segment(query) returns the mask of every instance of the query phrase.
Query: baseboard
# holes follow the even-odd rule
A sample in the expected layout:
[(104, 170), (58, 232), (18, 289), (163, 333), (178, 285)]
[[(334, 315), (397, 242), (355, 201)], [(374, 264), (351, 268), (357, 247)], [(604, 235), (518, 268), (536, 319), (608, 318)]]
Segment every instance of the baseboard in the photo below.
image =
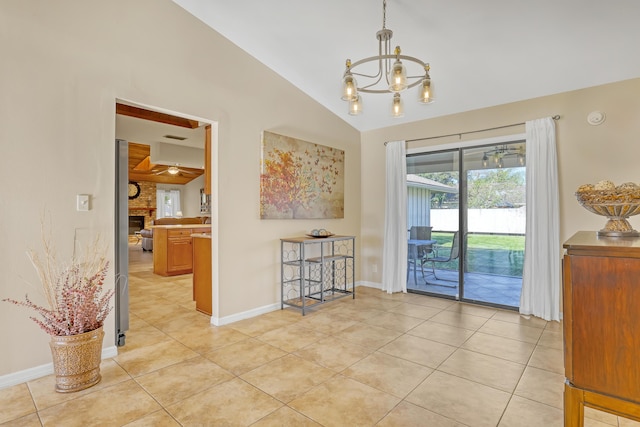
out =
[[(0, 389), (6, 388), (40, 378), (54, 373), (53, 368), (53, 363), (48, 363), (46, 364), (16, 372), (0, 376)], [(103, 348), (101, 355), (102, 360), (117, 356), (118, 353), (116, 345), (111, 347)]]
[[(211, 324), (217, 326), (221, 326), (242, 320), (254, 317), (280, 309), (280, 303), (279, 302), (265, 306), (260, 307), (243, 312), (220, 318), (211, 317)], [(373, 282), (359, 282), (354, 283), (356, 287), (363, 286), (381, 289), (381, 284)]]
[(280, 309), (280, 302), (242, 312), (227, 316), (219, 318), (211, 316), (211, 323), (216, 326), (221, 326), (225, 325), (242, 320), (254, 317)]
[(382, 283), (364, 281), (360, 281), (356, 283), (357, 288), (359, 286), (361, 286), (368, 287), (382, 290)]

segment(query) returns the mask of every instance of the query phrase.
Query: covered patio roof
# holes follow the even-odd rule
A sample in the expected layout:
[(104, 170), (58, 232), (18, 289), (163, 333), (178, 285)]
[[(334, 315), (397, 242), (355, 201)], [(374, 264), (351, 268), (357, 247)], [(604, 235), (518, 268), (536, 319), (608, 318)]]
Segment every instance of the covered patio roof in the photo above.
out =
[(424, 188), (428, 189), (435, 192), (454, 193), (458, 193), (458, 188), (451, 186), (426, 178), (413, 174), (407, 174), (407, 186), (411, 187)]

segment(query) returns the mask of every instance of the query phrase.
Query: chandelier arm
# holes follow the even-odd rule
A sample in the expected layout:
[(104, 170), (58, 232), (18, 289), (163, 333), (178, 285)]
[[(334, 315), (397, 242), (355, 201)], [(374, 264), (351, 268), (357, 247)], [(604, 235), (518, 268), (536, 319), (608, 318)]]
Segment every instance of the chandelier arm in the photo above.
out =
[(357, 66), (366, 63), (383, 59), (392, 59), (399, 58), (399, 59), (415, 63), (419, 65), (423, 68), (429, 64), (426, 63), (417, 58), (409, 56), (403, 55), (386, 54), (384, 55), (367, 57), (352, 63), (350, 69), (352, 70)]
[[(419, 65), (423, 68), (429, 64), (422, 61), (417, 58), (405, 55), (398, 55), (386, 54), (388, 55), (383, 55), (367, 57), (352, 63), (350, 67), (345, 71), (345, 75), (350, 72), (352, 75), (377, 79), (376, 81), (358, 88), (358, 90), (364, 93), (389, 93), (389, 89), (381, 89), (377, 90), (368, 88), (379, 83), (382, 78), (381, 72), (382, 71), (380, 66), (376, 75), (369, 75), (362, 73), (355, 72), (355, 68), (360, 65), (367, 63), (398, 58), (402, 60), (414, 63)], [(418, 76), (410, 76), (409, 79), (418, 79), (418, 80), (408, 85), (407, 88), (412, 88), (418, 85), (425, 76), (423, 74)]]

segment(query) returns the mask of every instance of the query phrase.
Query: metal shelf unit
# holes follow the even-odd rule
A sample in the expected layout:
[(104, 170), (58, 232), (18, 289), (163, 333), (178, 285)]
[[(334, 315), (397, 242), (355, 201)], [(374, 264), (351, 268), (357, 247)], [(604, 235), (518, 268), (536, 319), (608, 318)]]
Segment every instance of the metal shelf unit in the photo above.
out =
[(323, 238), (304, 237), (281, 238), (281, 310), (285, 305), (300, 308), (304, 316), (308, 307), (350, 295), (355, 299), (355, 236), (334, 236)]

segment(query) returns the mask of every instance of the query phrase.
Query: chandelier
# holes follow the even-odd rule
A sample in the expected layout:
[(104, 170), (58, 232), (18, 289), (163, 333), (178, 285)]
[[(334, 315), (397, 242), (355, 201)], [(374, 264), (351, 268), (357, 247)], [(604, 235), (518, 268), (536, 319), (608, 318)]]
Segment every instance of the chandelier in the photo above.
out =
[(505, 145), (503, 146), (497, 146), (493, 149), (483, 153), (482, 162), (483, 167), (487, 168), (490, 163), (494, 166), (500, 168), (504, 167), (504, 158), (512, 157), (516, 157), (518, 165), (523, 166), (525, 165), (525, 150), (523, 145), (517, 147), (509, 147)]
[[(349, 114), (358, 116), (362, 111), (362, 102), (361, 93), (370, 93), (377, 94), (384, 93), (393, 94), (391, 106), (391, 116), (401, 118), (404, 114), (403, 102), (401, 98), (401, 92), (419, 85), (418, 99), (420, 103), (427, 104), (434, 101), (429, 73), (430, 65), (414, 57), (402, 55), (399, 45), (392, 52), (391, 47), (392, 30), (386, 28), (386, 0), (383, 0), (383, 22), (382, 29), (376, 33), (379, 48), (378, 55), (365, 58), (352, 63), (350, 59), (346, 59), (346, 68), (343, 75), (343, 83), (342, 100), (349, 102)], [(420, 75), (408, 76), (405, 63), (409, 65), (414, 69), (420, 69)], [(377, 63), (377, 71), (372, 67), (372, 63)], [(372, 71), (365, 74), (364, 68)], [(359, 85), (354, 76), (357, 76), (360, 81)], [(355, 71), (358, 66), (362, 71)]]

